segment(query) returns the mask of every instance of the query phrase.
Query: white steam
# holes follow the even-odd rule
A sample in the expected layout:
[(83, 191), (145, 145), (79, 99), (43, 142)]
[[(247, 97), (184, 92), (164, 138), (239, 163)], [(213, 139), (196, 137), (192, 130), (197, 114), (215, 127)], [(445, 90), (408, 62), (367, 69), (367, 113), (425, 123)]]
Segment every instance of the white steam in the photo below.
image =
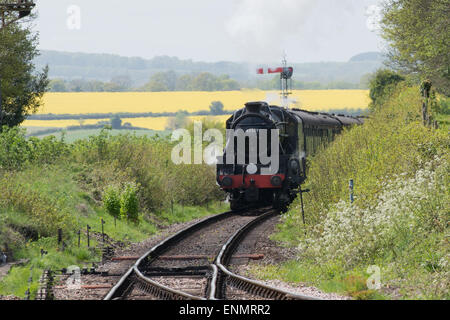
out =
[(256, 62), (269, 61), (278, 61), (282, 56), (286, 41), (288, 37), (299, 35), (304, 24), (305, 20), (313, 7), (315, 0), (243, 0), (238, 4), (235, 12), (227, 24), (227, 31), (231, 35), (242, 54), (243, 58), (247, 59), (251, 59)]

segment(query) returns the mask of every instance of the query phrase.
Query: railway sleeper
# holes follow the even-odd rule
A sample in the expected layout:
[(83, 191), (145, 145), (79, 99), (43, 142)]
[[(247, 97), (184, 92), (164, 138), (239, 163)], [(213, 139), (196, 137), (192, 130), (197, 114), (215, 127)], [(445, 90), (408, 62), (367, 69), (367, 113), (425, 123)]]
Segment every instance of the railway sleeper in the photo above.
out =
[(149, 277), (168, 276), (205, 276), (210, 273), (210, 266), (188, 266), (190, 267), (168, 268), (160, 267), (156, 267), (148, 268), (143, 272), (145, 276)]
[(145, 281), (138, 278), (136, 282), (136, 285), (138, 289), (158, 299), (165, 300), (188, 300), (190, 299), (182, 294), (177, 294), (176, 292), (168, 291), (162, 287)]

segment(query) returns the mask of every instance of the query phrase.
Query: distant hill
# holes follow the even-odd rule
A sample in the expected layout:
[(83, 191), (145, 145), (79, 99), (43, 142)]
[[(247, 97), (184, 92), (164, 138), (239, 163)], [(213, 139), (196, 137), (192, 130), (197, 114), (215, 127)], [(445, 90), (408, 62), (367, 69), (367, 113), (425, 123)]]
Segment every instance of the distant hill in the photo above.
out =
[(377, 61), (382, 62), (385, 60), (385, 56), (380, 52), (365, 52), (367, 53), (362, 53), (354, 56), (351, 58), (350, 58), (349, 62), (353, 62), (372, 61)]
[[(115, 77), (128, 77), (134, 86), (140, 86), (147, 82), (154, 73), (172, 70), (179, 74), (183, 74), (207, 72), (217, 75), (229, 75), (231, 79), (244, 83), (252, 83), (262, 78), (256, 75), (256, 66), (249, 63), (240, 63), (223, 61), (210, 63), (206, 62), (198, 62), (190, 60), (182, 60), (176, 57), (160, 56), (149, 59), (145, 59), (138, 57), (126, 57), (110, 54), (99, 54), (77, 53), (43, 50), (40, 55), (35, 61), (37, 67), (41, 68), (48, 64), (50, 68), (49, 74), (50, 78), (59, 78), (67, 80), (79, 79), (90, 80), (109, 81)], [(373, 72), (382, 65), (381, 54), (369, 52), (357, 55), (346, 62), (293, 63), (295, 69), (294, 78), (299, 81), (327, 83), (339, 81), (354, 83), (359, 83), (363, 75)]]

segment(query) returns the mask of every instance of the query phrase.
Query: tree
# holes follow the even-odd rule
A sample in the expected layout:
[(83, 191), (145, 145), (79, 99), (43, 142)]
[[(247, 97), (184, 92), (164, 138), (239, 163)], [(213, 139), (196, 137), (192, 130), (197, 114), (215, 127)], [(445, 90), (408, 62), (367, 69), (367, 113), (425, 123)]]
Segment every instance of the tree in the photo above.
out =
[(188, 118), (189, 114), (187, 111), (181, 110), (176, 113), (175, 117), (173, 117), (169, 118), (166, 128), (168, 130), (175, 130), (181, 128), (185, 128), (188, 123), (189, 119)]
[(209, 73), (205, 72), (203, 72), (193, 79), (193, 83), (192, 86), (194, 90), (199, 91), (212, 91), (216, 90), (217, 86), (217, 83), (218, 79), (213, 75)]
[(222, 102), (218, 101), (213, 101), (210, 106), (210, 113), (213, 115), (222, 115), (224, 112), (224, 106)]
[(374, 75), (371, 73), (367, 73), (363, 75), (360, 80), (359, 87), (361, 89), (365, 89), (369, 88), (370, 82), (372, 78)]
[(49, 91), (52, 92), (67, 92), (68, 90), (66, 86), (66, 82), (64, 80), (60, 79), (54, 79), (49, 82)]
[(175, 72), (171, 71), (167, 71), (169, 72), (159, 72), (153, 75), (148, 83), (144, 85), (143, 90), (146, 91), (158, 92), (167, 91), (174, 91), (176, 87), (177, 76), (176, 76)]
[(140, 90), (145, 91), (161, 92), (162, 91), (223, 91), (240, 90), (240, 85), (237, 81), (233, 80), (227, 75), (216, 76), (207, 72), (196, 74), (185, 74), (178, 77), (174, 71), (169, 71), (167, 72), (160, 72), (153, 75), (148, 83), (143, 86)]
[(132, 82), (131, 78), (127, 75), (118, 75), (120, 76), (116, 76), (111, 79), (110, 83), (115, 84), (118, 88), (119, 90), (116, 91), (125, 91), (131, 88), (132, 84)]
[(176, 86), (176, 90), (179, 91), (192, 91), (192, 76), (187, 74), (181, 76), (177, 79)]
[(112, 129), (120, 129), (122, 126), (122, 121), (120, 117), (116, 115), (112, 117), (111, 120), (110, 119)]
[(33, 59), (39, 54), (37, 49), (38, 39), (37, 34), (32, 32), (31, 27), (22, 28), (16, 24), (12, 24), (0, 30), (0, 88), (1, 96), (0, 131), (3, 125), (11, 127), (16, 126), (23, 122), (28, 115), (36, 112), (42, 103), (42, 97), (46, 90), (48, 85), (48, 67), (46, 67), (40, 72), (36, 72), (35, 68), (33, 64)]
[(384, 16), (382, 20), (382, 35), (390, 45), (388, 55), (390, 62), (389, 66), (406, 74), (419, 75), (420, 80), (430, 79), (434, 86), (440, 92), (450, 96), (450, 52), (449, 48), (450, 30), (450, 0), (386, 0), (384, 4)]
[(385, 69), (379, 69), (375, 74), (369, 83), (370, 91), (369, 95), (372, 101), (371, 108), (373, 108), (378, 105), (382, 104), (384, 100), (398, 83), (403, 81), (406, 79), (399, 74), (391, 70)]

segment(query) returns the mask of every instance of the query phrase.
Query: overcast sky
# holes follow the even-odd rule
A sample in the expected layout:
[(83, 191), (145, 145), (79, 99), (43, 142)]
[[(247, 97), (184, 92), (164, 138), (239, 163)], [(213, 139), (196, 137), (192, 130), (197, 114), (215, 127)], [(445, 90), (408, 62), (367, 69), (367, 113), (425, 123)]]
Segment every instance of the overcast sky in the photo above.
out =
[(192, 59), (196, 61), (241, 61), (264, 62), (280, 60), (284, 50), (290, 62), (346, 61), (353, 55), (367, 51), (381, 51), (381, 42), (372, 22), (376, 20), (377, 12), (375, 5), (381, 0), (135, 0), (131, 1), (117, 0), (36, 0), (38, 17), (35, 28), (40, 32), (40, 49), (95, 53), (107, 53), (148, 58), (160, 55), (176, 56), (183, 59)]

